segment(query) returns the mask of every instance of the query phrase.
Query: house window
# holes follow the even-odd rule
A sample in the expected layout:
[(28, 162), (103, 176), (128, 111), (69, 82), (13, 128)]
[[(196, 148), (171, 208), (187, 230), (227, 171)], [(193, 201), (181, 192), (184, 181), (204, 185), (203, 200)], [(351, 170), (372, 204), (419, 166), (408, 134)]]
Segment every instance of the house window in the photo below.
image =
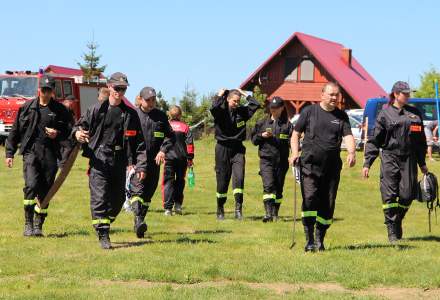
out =
[(300, 70), (301, 68), (300, 76), (300, 80), (303, 81), (313, 81), (314, 79), (314, 65), (312, 61), (308, 59), (304, 60), (301, 63)]
[(65, 98), (73, 94), (72, 89), (72, 81), (63, 81), (63, 85), (64, 97)]
[(297, 81), (298, 79), (298, 64), (299, 60), (300, 59), (296, 58), (287, 57), (285, 61), (285, 75), (284, 77), (286, 81)]
[(58, 99), (62, 99), (63, 97), (62, 91), (61, 80), (55, 80), (55, 97)]

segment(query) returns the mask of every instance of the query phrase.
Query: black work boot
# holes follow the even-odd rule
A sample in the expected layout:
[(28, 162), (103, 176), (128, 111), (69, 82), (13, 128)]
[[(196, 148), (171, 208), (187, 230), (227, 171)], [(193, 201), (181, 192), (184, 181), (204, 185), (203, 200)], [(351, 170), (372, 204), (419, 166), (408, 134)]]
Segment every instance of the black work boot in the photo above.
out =
[(37, 213), (34, 214), (33, 229), (33, 235), (37, 237), (44, 237), (42, 229), (45, 219), (46, 215), (45, 215)]
[(105, 250), (112, 249), (112, 247), (109, 235), (109, 229), (107, 228), (105, 229), (98, 229), (97, 231), (100, 244), (102, 249), (107, 249)]
[(403, 234), (402, 223), (403, 220), (399, 218), (399, 219), (396, 220), (395, 227), (396, 236), (398, 240), (402, 239)]
[(243, 218), (242, 211), (242, 202), (240, 202), (236, 201), (235, 206), (235, 219), (240, 220), (244, 219)]
[(148, 227), (146, 223), (144, 221), (145, 216), (135, 216), (134, 219), (134, 231), (136, 234), (137, 238), (144, 238), (145, 232), (147, 231)]
[(180, 215), (184, 214), (183, 213), (182, 209), (182, 205), (181, 204), (176, 202), (174, 205), (174, 210), (175, 214)]
[(396, 225), (393, 221), (393, 223), (388, 223), (386, 224), (387, 228), (389, 242), (393, 244), (394, 243), (398, 241), (398, 238), (396, 232)]
[(217, 220), (224, 220), (225, 216), (223, 215), (225, 214), (224, 209), (224, 204), (226, 200), (224, 199), (217, 199), (217, 210), (216, 214), (217, 216)]
[(274, 202), (273, 205), (273, 210), (272, 215), (273, 221), (278, 221), (279, 217), (279, 211), (281, 203), (278, 203)]
[(317, 226), (316, 228), (315, 237), (315, 246), (318, 251), (325, 251), (324, 240), (324, 238), (327, 230), (328, 229)]
[(315, 251), (314, 234), (314, 224), (310, 225), (304, 225), (304, 230), (306, 239), (305, 252), (313, 252)]
[(24, 207), (25, 217), (25, 225), (23, 235), (27, 237), (32, 236), (33, 236), (33, 226), (34, 210), (34, 206), (30, 206), (30, 205)]
[(273, 220), (272, 217), (272, 210), (273, 206), (272, 205), (271, 200), (266, 200), (264, 201), (265, 215), (262, 220), (264, 223), (269, 222), (271, 222)]

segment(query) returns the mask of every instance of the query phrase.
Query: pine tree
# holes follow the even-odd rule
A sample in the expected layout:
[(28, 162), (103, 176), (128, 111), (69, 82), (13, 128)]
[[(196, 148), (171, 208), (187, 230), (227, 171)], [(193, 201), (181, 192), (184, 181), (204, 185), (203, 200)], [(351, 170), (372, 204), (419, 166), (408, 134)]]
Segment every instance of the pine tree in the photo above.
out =
[(169, 110), (169, 106), (167, 101), (164, 98), (160, 90), (157, 94), (156, 98), (157, 100), (157, 107), (161, 110), (165, 112), (167, 112)]
[(82, 58), (84, 62), (83, 64), (77, 63), (83, 73), (84, 81), (90, 81), (94, 78), (98, 77), (103, 73), (106, 68), (106, 65), (102, 66), (99, 66), (101, 56), (97, 55), (96, 51), (99, 46), (93, 40), (87, 44), (88, 53), (83, 53)]

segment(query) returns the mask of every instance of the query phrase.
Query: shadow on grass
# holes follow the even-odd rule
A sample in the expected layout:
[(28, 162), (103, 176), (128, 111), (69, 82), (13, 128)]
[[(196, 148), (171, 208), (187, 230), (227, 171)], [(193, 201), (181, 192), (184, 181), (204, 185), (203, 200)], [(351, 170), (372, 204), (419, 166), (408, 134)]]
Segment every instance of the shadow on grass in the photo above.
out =
[(414, 237), (404, 238), (404, 240), (411, 241), (427, 241), (440, 242), (440, 237), (438, 236), (428, 235), (430, 236), (418, 236)]
[(389, 244), (369, 243), (365, 243), (367, 244), (358, 244), (354, 245), (338, 246), (329, 248), (328, 251), (337, 250), (347, 250), (351, 251), (356, 250), (379, 249), (394, 248), (398, 250), (404, 250), (416, 248), (415, 246), (412, 246), (404, 244), (394, 244), (396, 245)]
[(192, 232), (167, 232), (163, 231), (157, 232), (152, 232), (148, 234), (152, 236), (157, 235), (175, 235), (173, 234), (180, 235), (187, 235), (191, 234), (195, 235), (200, 234), (221, 234), (232, 233), (232, 231), (230, 230), (196, 230)]
[[(293, 216), (279, 216), (279, 218), (278, 222), (293, 222), (294, 219)], [(244, 219), (254, 221), (262, 221), (262, 220), (264, 216), (262, 215), (260, 216), (245, 216)], [(333, 222), (340, 222), (345, 220), (342, 218), (335, 218), (334, 217)], [(298, 222), (301, 222), (301, 218), (300, 216), (296, 218), (297, 223)]]
[[(183, 211), (182, 215), (178, 215), (173, 212), (173, 216), (187, 216), (200, 214), (200, 213), (192, 211), (186, 211), (184, 208)], [(153, 213), (164, 214), (164, 209), (151, 209), (150, 208), (149, 213)], [(167, 218), (169, 217), (168, 215)]]
[(122, 248), (126, 248), (142, 246), (148, 244), (167, 244), (171, 243), (182, 244), (212, 244), (217, 243), (216, 241), (209, 239), (193, 239), (186, 237), (180, 237), (174, 240), (157, 240), (157, 241), (149, 239), (147, 240), (131, 242), (113, 242), (113, 248), (115, 249)]
[(78, 230), (76, 231), (69, 231), (60, 233), (56, 233), (48, 234), (47, 237), (50, 238), (63, 238), (71, 236), (86, 236), (90, 235), (90, 232), (86, 230)]

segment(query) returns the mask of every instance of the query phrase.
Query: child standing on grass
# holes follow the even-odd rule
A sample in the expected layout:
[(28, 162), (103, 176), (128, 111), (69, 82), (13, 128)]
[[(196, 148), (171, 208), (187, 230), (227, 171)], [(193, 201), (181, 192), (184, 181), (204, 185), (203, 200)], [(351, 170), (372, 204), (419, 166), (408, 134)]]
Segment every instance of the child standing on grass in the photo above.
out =
[(169, 150), (165, 155), (165, 161), (163, 173), (162, 191), (163, 197), (163, 204), (166, 216), (171, 216), (173, 207), (175, 213), (181, 215), (184, 196), (185, 178), (187, 167), (193, 166), (194, 150), (193, 137), (190, 129), (188, 125), (181, 121), (182, 111), (179, 106), (172, 106), (169, 111), (170, 123), (175, 135), (175, 142), (174, 147)]

